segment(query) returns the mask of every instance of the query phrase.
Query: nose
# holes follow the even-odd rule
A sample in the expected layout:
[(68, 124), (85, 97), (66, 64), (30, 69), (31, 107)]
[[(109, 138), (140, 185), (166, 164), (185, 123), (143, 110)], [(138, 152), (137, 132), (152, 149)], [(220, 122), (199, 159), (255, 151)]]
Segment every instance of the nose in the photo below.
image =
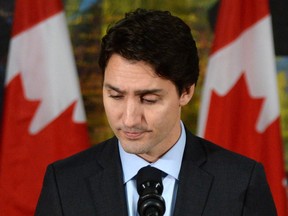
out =
[(141, 123), (142, 115), (141, 107), (139, 103), (135, 100), (131, 99), (126, 101), (126, 105), (124, 109), (122, 118), (124, 126), (130, 128), (137, 126)]

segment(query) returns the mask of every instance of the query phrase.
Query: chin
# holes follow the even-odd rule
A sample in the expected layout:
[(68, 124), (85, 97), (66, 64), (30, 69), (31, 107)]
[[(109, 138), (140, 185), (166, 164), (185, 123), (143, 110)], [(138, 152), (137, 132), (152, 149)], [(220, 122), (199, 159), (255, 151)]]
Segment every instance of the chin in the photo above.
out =
[[(123, 148), (125, 152), (132, 154), (145, 154), (147, 152), (145, 148), (144, 150), (143, 146), (142, 148), (141, 145), (142, 144), (138, 144), (139, 145), (141, 146), (137, 146), (136, 146), (137, 144), (136, 144), (131, 143), (133, 144), (129, 143), (131, 144), (124, 143), (123, 145), (121, 141), (122, 147)], [(131, 146), (132, 145), (134, 146)]]

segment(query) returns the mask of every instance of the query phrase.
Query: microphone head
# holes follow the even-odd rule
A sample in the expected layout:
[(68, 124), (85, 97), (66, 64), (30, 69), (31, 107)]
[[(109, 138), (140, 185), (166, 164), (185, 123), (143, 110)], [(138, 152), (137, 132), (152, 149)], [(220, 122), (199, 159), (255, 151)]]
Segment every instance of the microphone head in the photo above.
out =
[(142, 193), (153, 193), (161, 195), (163, 191), (162, 176), (162, 171), (156, 168), (150, 166), (146, 166), (146, 167), (141, 168), (138, 172), (136, 180), (137, 184), (137, 189), (138, 193), (140, 196), (144, 194)]
[(136, 178), (137, 186), (137, 190), (139, 195), (138, 206), (138, 212), (140, 216), (163, 216), (166, 210), (164, 198), (161, 195), (163, 191), (162, 176), (162, 171), (156, 168), (149, 166), (148, 166), (139, 170)]

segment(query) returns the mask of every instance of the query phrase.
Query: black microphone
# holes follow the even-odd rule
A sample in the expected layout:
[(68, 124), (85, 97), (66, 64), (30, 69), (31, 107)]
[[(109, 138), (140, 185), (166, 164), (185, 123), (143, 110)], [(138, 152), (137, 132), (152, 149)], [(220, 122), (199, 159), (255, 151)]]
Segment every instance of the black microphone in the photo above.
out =
[(163, 191), (162, 176), (162, 171), (156, 168), (150, 166), (146, 166), (146, 167), (141, 168), (138, 172), (136, 179), (137, 183), (137, 190), (139, 195), (138, 206), (138, 212), (140, 216), (163, 216), (165, 212), (165, 201), (163, 197), (161, 196)]

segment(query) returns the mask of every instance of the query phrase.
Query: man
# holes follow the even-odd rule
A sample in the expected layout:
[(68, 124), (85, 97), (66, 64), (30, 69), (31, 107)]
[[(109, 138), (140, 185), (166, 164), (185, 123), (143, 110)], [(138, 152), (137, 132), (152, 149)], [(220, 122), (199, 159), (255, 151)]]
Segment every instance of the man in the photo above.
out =
[(35, 215), (66, 215), (133, 216), (137, 215), (137, 203), (139, 196), (136, 189), (136, 175), (139, 169), (148, 165), (164, 171), (163, 182), (164, 190), (162, 195), (165, 201), (166, 208), (165, 215), (183, 216), (187, 215), (220, 216), (256, 215), (263, 216), (272, 216), (277, 214), (266, 179), (262, 165), (252, 160), (228, 151), (218, 146), (191, 134), (185, 127), (181, 121), (181, 108), (191, 101), (199, 72), (197, 49), (189, 27), (180, 19), (167, 12), (137, 9), (111, 27), (102, 40), (99, 64), (104, 74), (103, 89), (103, 98), (106, 114), (110, 125), (116, 136), (83, 152), (64, 160), (53, 163), (47, 169), (43, 187)]

